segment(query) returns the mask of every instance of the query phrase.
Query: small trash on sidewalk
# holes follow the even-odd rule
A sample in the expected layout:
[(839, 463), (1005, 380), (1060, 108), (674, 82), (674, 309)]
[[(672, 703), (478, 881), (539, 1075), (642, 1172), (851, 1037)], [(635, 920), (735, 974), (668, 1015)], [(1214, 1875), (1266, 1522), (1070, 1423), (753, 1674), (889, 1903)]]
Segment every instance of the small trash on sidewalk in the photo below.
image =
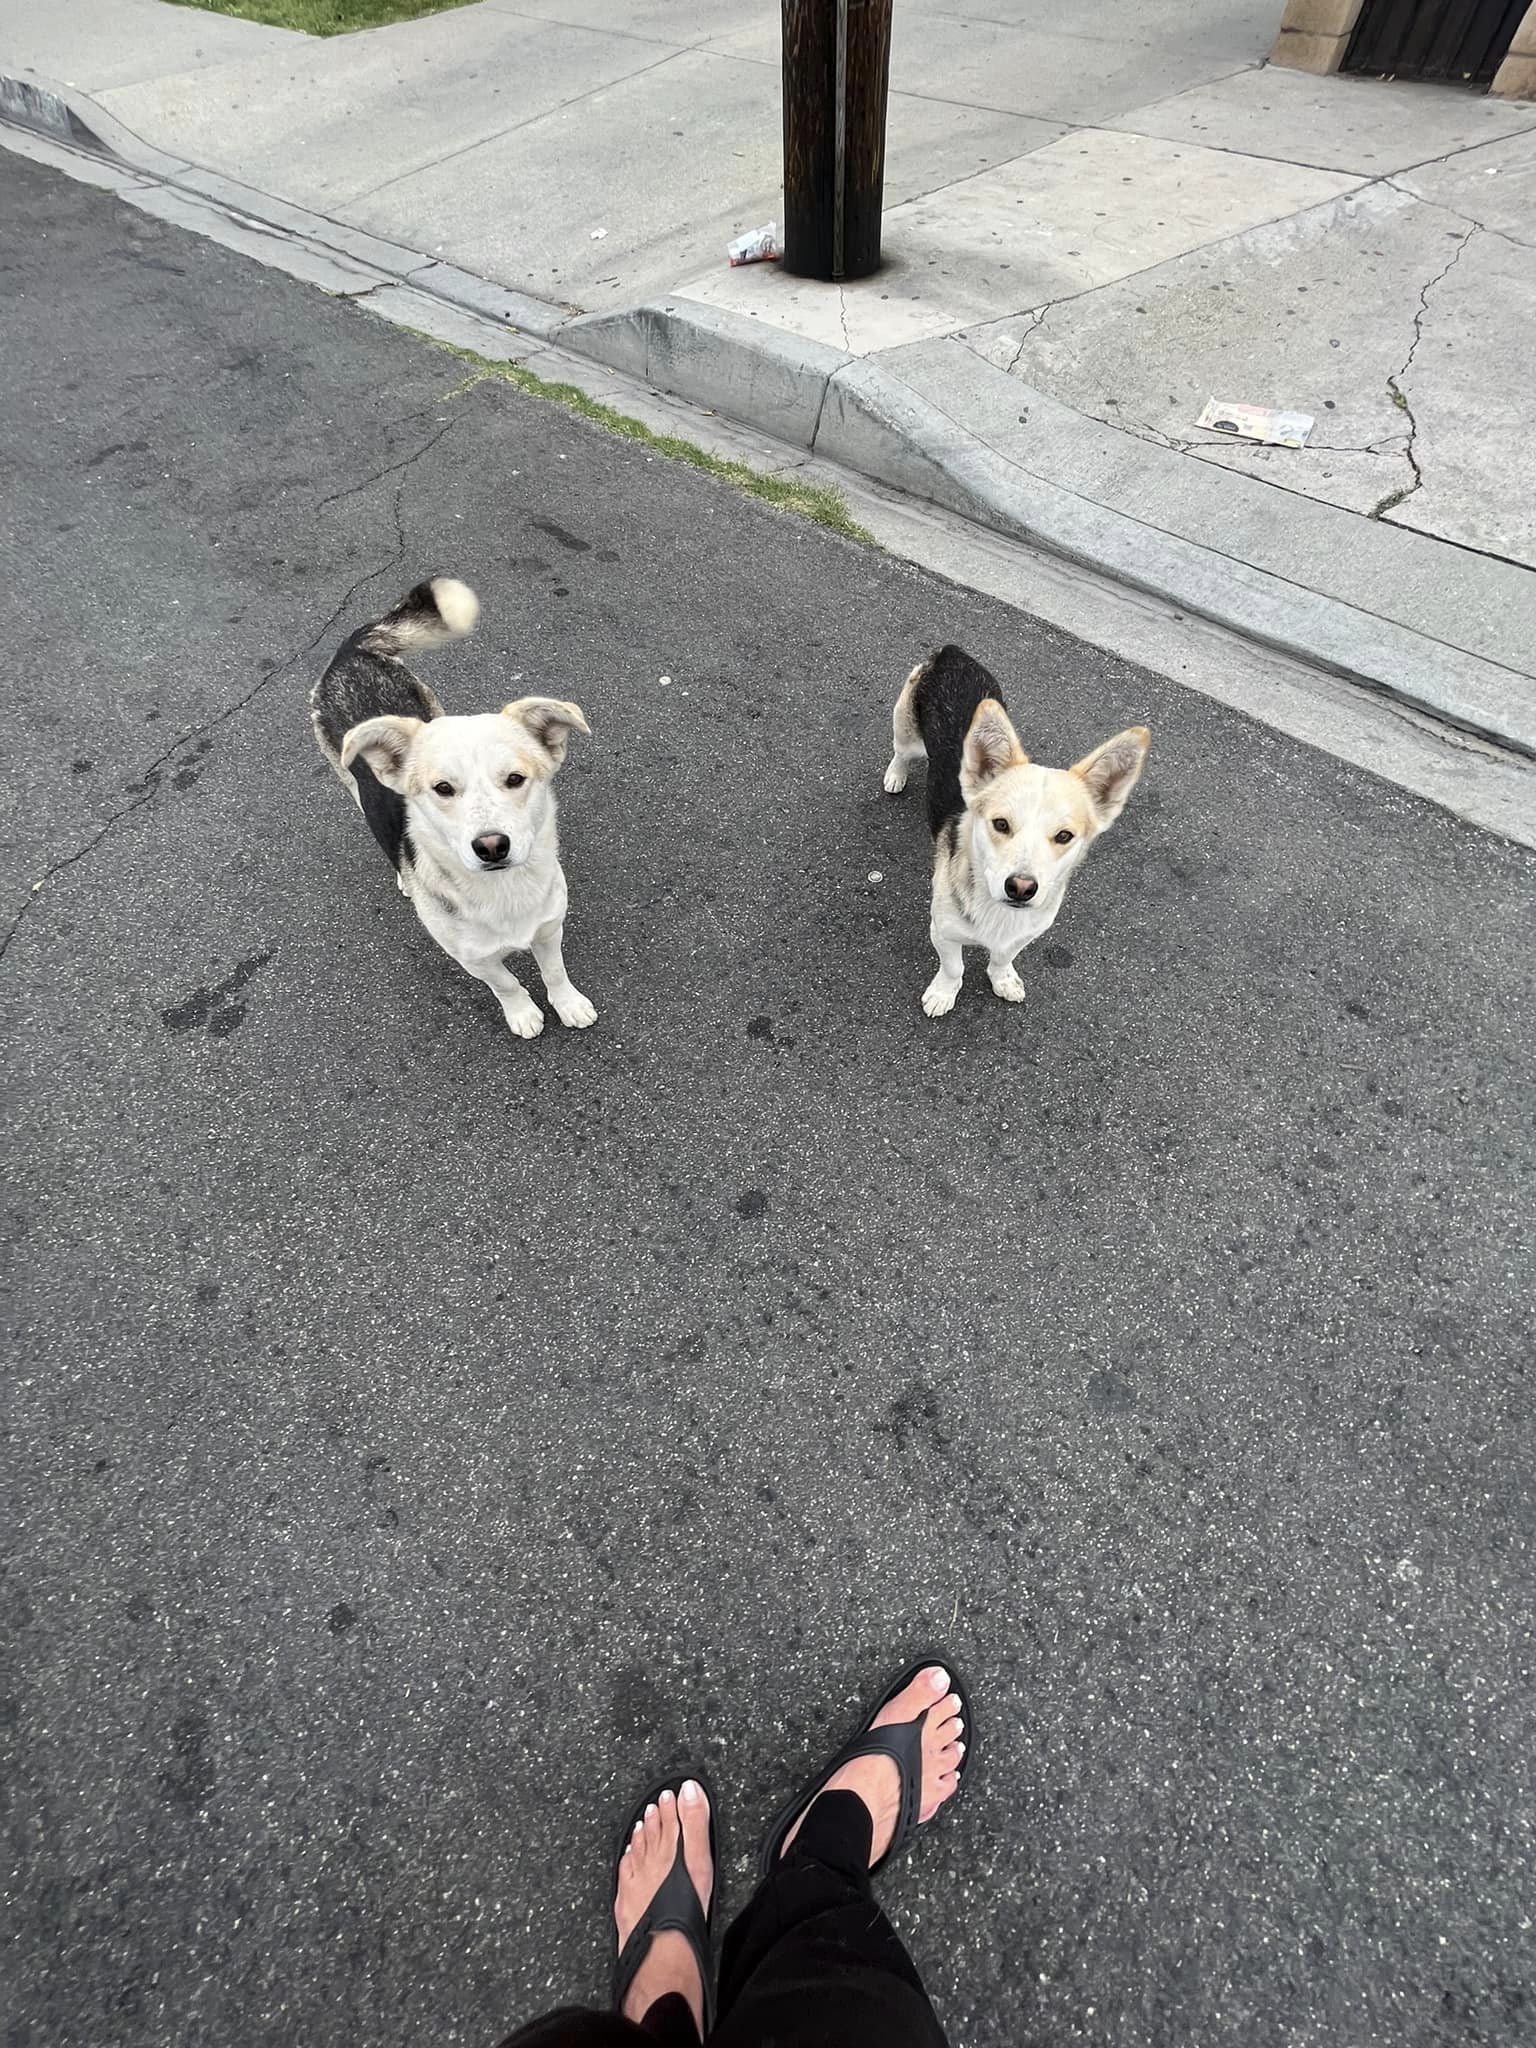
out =
[(1315, 421), (1312, 415), (1249, 404), (1217, 401), (1213, 398), (1206, 403), (1196, 422), (1196, 426), (1263, 444), (1300, 449), (1305, 447)]
[(605, 227), (598, 227), (590, 232), (590, 239), (596, 241), (606, 238), (609, 230)]
[(732, 267), (782, 260), (782, 252), (778, 241), (775, 222), (771, 221), (761, 227), (737, 237), (728, 246), (728, 259)]

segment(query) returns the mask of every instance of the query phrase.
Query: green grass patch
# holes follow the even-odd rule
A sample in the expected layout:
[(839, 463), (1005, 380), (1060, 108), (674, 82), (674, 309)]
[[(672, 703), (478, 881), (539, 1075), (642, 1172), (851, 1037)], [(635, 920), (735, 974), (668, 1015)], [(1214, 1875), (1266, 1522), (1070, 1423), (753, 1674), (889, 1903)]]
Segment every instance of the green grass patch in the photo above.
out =
[(504, 382), (531, 397), (550, 402), (608, 432), (711, 475), (764, 502), (813, 521), (846, 538), (876, 547), (873, 536), (853, 520), (841, 495), (835, 490), (761, 474), (746, 464), (717, 457), (681, 438), (657, 433), (639, 421), (589, 397), (573, 384), (548, 382), (521, 365), (484, 358), (473, 351), (422, 334), (417, 337), (474, 366), (475, 373), (444, 396), (453, 398), (489, 379)]
[(332, 36), (427, 15), (468, 4), (470, 0), (171, 0), (171, 4), (196, 8), (318, 36)]

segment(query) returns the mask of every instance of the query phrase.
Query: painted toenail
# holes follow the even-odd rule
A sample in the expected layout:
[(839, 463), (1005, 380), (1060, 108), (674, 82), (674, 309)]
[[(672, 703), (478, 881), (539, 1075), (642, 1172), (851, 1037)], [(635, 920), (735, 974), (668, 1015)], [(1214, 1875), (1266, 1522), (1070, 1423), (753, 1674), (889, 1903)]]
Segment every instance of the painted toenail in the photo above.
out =
[(952, 1712), (957, 1713), (961, 1710), (962, 1704), (960, 1696), (952, 1694), (946, 1703), (946, 1707)]
[(965, 1754), (966, 1746), (963, 1741), (958, 1741), (955, 1746), (960, 1755)]
[(661, 1804), (666, 1805), (670, 1803), (674, 1800), (674, 1795), (670, 1789), (661, 1792)]
[(948, 1689), (950, 1682), (948, 1673), (940, 1667), (935, 1667), (929, 1674), (930, 1687), (936, 1693), (941, 1693)]
[(698, 1783), (690, 1779), (684, 1782), (680, 1790), (680, 1797), (683, 1803), (691, 1805), (697, 1803), (702, 1797), (702, 1790)]
[(646, 1818), (654, 1816), (658, 1811), (656, 1803), (652, 1802), (647, 1805), (646, 1810)]

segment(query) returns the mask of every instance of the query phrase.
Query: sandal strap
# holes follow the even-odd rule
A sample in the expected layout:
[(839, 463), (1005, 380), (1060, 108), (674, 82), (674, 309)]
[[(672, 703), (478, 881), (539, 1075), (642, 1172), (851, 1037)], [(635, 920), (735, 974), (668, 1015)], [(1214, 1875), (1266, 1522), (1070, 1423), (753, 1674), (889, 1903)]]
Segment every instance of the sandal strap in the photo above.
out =
[[(618, 2012), (657, 1935), (667, 1932), (679, 1932), (687, 1941), (698, 1964), (702, 1986), (706, 2035), (713, 2022), (714, 2011), (709, 1932), (709, 1919), (686, 1867), (684, 1842), (680, 1831), (674, 1862), (615, 1959), (611, 2006)], [(711, 1846), (713, 1851), (713, 1806), (711, 1802)]]
[[(825, 1775), (828, 1779), (845, 1764), (866, 1756), (885, 1756), (896, 1764), (899, 1780), (898, 1810), (890, 1843), (871, 1870), (876, 1870), (907, 1846), (917, 1826), (921, 1807), (924, 1714), (912, 1721), (883, 1725), (849, 1741), (832, 1761)], [(818, 1792), (801, 1812), (808, 1812)]]
[[(863, 1729), (841, 1747), (809, 1783), (778, 1811), (762, 1843), (758, 1864), (759, 1878), (766, 1878), (778, 1863), (786, 1836), (809, 1809), (838, 1769), (856, 1758), (871, 1755), (888, 1756), (897, 1766), (899, 1781), (898, 1811), (890, 1843), (871, 1871), (877, 1870), (908, 1845), (918, 1826), (921, 1809), (923, 1732), (931, 1707), (923, 1707), (912, 1719)], [(937, 1652), (911, 1664), (890, 1684), (870, 1715), (871, 1721), (927, 1667), (942, 1666), (950, 1672), (951, 1686), (960, 1698), (968, 1734), (972, 1731), (969, 1698), (952, 1660)], [(960, 1765), (962, 1772), (969, 1761), (969, 1750)]]

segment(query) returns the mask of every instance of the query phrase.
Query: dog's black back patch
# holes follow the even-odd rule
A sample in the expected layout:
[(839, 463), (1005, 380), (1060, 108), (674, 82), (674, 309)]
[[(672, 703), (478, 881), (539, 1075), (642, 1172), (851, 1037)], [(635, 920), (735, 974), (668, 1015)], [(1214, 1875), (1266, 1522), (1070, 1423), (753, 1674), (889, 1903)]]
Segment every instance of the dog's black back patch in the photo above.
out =
[[(326, 739), (339, 755), (347, 731), (367, 720), (382, 716), (406, 717), (428, 722), (437, 714), (433, 704), (409, 669), (400, 660), (375, 653), (359, 645), (371, 627), (353, 634), (338, 651), (313, 693), (313, 712)], [(404, 799), (381, 782), (361, 757), (350, 768), (363, 813), (371, 832), (397, 871), (412, 858)]]
[(978, 705), (988, 698), (1004, 705), (1001, 690), (988, 670), (958, 647), (947, 644), (929, 659), (913, 692), (912, 709), (928, 755), (926, 797), (929, 826), (936, 838), (947, 823), (964, 809), (960, 773), (965, 739)]
[(433, 704), (404, 662), (359, 648), (360, 634), (354, 634), (338, 651), (313, 692), (313, 710), (327, 741), (339, 755), (346, 733), (356, 725), (378, 716), (398, 716), (430, 721), (435, 714)]
[(401, 865), (403, 852), (408, 856), (405, 801), (399, 794), (382, 783), (365, 760), (358, 758), (350, 769), (358, 791), (364, 817), (373, 835), (398, 872)]

